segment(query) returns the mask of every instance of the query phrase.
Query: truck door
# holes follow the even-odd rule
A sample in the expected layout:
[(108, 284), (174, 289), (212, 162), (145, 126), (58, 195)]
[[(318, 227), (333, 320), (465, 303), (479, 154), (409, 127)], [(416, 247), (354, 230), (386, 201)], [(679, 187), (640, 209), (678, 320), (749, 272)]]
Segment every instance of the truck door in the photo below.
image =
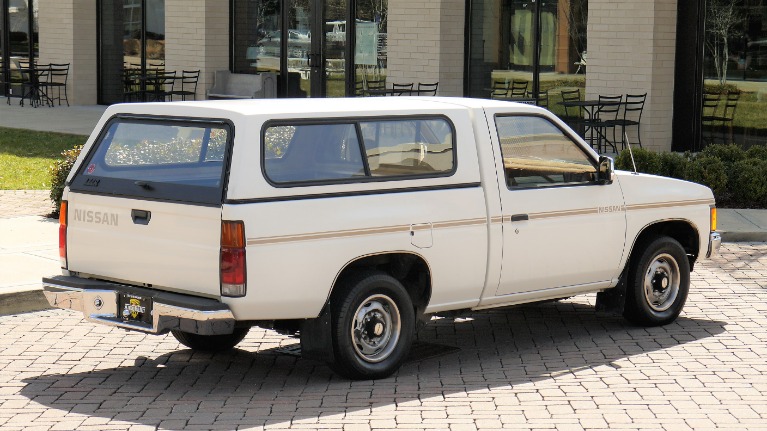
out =
[(592, 289), (602, 284), (606, 287), (620, 275), (619, 265), (624, 248), (626, 224), (623, 196), (618, 183), (600, 184), (597, 180), (597, 160), (585, 145), (572, 138), (571, 132), (543, 115), (506, 115), (501, 112), (488, 112), (488, 122), (490, 126), (501, 193), (503, 245), (501, 278), (496, 296), (539, 291), (546, 289), (583, 286)]

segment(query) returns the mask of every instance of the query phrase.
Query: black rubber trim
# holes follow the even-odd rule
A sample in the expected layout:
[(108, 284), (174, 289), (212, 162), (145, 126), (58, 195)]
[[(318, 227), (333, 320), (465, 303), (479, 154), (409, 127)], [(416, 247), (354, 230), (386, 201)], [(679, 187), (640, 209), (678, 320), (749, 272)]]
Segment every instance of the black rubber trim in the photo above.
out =
[(432, 186), (415, 187), (378, 190), (373, 190), (346, 192), (313, 194), (307, 195), (284, 196), (265, 198), (243, 199), (225, 199), (224, 204), (229, 204), (234, 205), (239, 204), (262, 203), (275, 202), (330, 198), (362, 196), (386, 194), (405, 193), (429, 191), (451, 190), (455, 189), (476, 188), (482, 187), (479, 181), (474, 183), (467, 183)]
[(43, 284), (57, 285), (85, 290), (109, 290), (116, 291), (120, 293), (128, 293), (144, 297), (148, 297), (152, 298), (153, 302), (194, 310), (205, 311), (212, 311), (229, 310), (228, 306), (216, 300), (181, 294), (160, 291), (152, 289), (121, 284), (103, 281), (70, 276), (54, 276), (56, 277), (43, 278)]

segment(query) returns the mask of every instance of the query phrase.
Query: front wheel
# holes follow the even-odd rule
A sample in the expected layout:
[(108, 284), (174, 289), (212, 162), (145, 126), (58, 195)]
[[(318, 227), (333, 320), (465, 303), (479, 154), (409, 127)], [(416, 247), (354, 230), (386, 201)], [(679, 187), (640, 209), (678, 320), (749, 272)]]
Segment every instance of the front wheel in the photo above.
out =
[(399, 281), (387, 274), (375, 271), (356, 275), (340, 286), (342, 292), (331, 306), (332, 310), (333, 339), (335, 360), (330, 366), (334, 371), (348, 378), (355, 379), (375, 379), (389, 376), (399, 368), (406, 358), (413, 340), (415, 324), (415, 312), (408, 293)]
[(213, 352), (225, 351), (231, 349), (244, 339), (250, 328), (235, 328), (232, 334), (218, 335), (201, 335), (179, 331), (180, 330), (171, 330), (172, 335), (176, 338), (179, 343), (194, 350)]
[(624, 317), (633, 323), (645, 326), (655, 326), (664, 325), (674, 321), (681, 312), (688, 294), (690, 279), (690, 265), (685, 251), (679, 242), (672, 238), (664, 236), (652, 239), (636, 249), (637, 257), (632, 259), (627, 276), (627, 283), (626, 302), (624, 310)]

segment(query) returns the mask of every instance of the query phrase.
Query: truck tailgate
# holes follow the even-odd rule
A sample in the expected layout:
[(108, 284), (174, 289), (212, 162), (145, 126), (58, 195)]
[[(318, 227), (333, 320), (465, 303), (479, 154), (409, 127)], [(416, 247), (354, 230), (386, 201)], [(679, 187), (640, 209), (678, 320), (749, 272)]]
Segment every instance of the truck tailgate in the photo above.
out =
[(69, 270), (101, 278), (185, 293), (216, 297), (220, 296), (219, 268), (221, 209), (216, 207), (133, 199), (93, 194), (70, 192), (68, 196), (68, 233), (67, 256)]

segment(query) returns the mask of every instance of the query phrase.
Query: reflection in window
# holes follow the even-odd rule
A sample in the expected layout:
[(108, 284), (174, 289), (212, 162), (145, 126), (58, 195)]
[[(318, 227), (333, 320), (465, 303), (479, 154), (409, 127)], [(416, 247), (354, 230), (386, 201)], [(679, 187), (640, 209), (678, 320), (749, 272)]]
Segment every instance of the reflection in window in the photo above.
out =
[(762, 1), (744, 0), (706, 0), (704, 67), (704, 81), (703, 144), (722, 143), (733, 143), (746, 147), (767, 144), (767, 124), (763, 121), (767, 103), (767, 53), (767, 6)]
[(356, 0), (356, 32), (354, 52), (355, 72), (355, 92), (359, 94), (366, 85), (367, 81), (385, 81), (387, 76), (387, 64), (388, 56), (387, 52), (388, 40), (388, 0), (373, 1), (367, 0)]
[(454, 162), (452, 130), (447, 121), (441, 120), (408, 120), (365, 122), (361, 123), (361, 128), (371, 175), (378, 176), (416, 175), (446, 173), (453, 170)]
[(280, 27), (281, 2), (277, 0), (235, 0), (233, 4), (233, 62), (233, 72), (240, 73), (272, 72), (279, 74), (280, 70), (281, 42)]
[(596, 170), (587, 155), (573, 141), (563, 134), (561, 130), (544, 118), (525, 116), (505, 116), (496, 118), (496, 125), (502, 153), (506, 179), (508, 187), (533, 187), (562, 184), (590, 182), (596, 180)]

